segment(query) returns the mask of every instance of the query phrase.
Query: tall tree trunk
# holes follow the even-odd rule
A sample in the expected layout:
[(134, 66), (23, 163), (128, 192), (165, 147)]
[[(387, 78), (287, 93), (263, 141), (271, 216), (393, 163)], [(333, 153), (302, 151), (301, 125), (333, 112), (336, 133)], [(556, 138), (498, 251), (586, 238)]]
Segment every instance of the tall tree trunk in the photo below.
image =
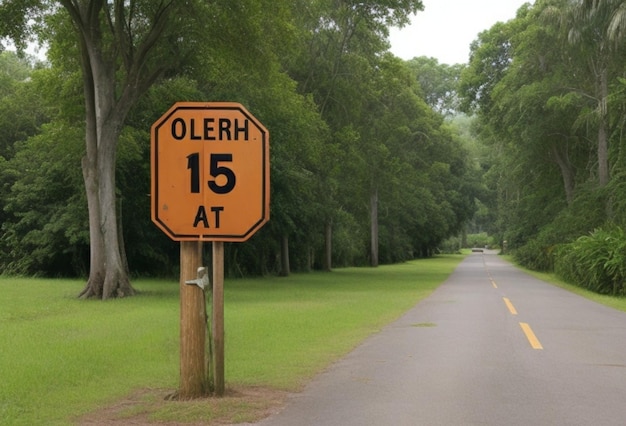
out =
[(119, 200), (117, 221), (118, 223), (117, 229), (119, 244), (119, 248), (123, 267), (127, 275), (131, 274), (130, 273), (125, 246), (124, 234), (123, 229), (123, 199), (121, 196)]
[(378, 188), (373, 188), (370, 194), (370, 231), (371, 235), (370, 258), (370, 265), (373, 267), (377, 267), (379, 264), (379, 238), (378, 215)]
[(567, 204), (570, 206), (574, 198), (575, 181), (574, 180), (574, 171), (570, 162), (568, 158), (567, 152), (562, 153), (555, 144), (552, 148), (553, 157), (559, 167), (563, 181), (564, 189), (566, 197)]
[(135, 292), (131, 285), (120, 250), (117, 221), (115, 172), (117, 144), (125, 115), (129, 107), (121, 102), (115, 102), (115, 70), (103, 60), (98, 49), (87, 39), (83, 39), (82, 59), (86, 113), (86, 155), (83, 161), (83, 173), (89, 208), (91, 261), (88, 283), (78, 297), (85, 298), (97, 297), (105, 300), (112, 297), (134, 296)]
[[(72, 20), (80, 48), (86, 111), (86, 153), (83, 163), (83, 173), (88, 202), (91, 257), (89, 280), (80, 297), (119, 297), (131, 295), (135, 293), (129, 281), (128, 270), (117, 225), (115, 171), (117, 145), (124, 121), (130, 109), (141, 95), (169, 68), (174, 69), (181, 56), (172, 55), (167, 61), (153, 60), (159, 57), (155, 50), (165, 46), (157, 47), (171, 23), (169, 19), (175, 7), (179, 12), (191, 10), (193, 5), (182, 2), (167, 1), (163, 2), (104, 1), (100, 0), (87, 1), (59, 0)], [(149, 14), (135, 13), (138, 7), (146, 6), (149, 2)], [(182, 39), (179, 34), (173, 38)], [(176, 34), (177, 29), (170, 27)], [(168, 41), (168, 49), (172, 47)]]
[(82, 161), (83, 175), (89, 214), (90, 256), (90, 267), (88, 280), (86, 286), (79, 295), (80, 298), (102, 297), (102, 287), (104, 282), (105, 272), (104, 244), (100, 230), (100, 213), (98, 198), (98, 189), (97, 177), (95, 172), (96, 168), (89, 158), (89, 154), (86, 154)]
[(135, 291), (131, 286), (121, 253), (118, 233), (115, 173), (117, 141), (120, 133), (117, 129), (121, 126), (116, 123), (112, 123), (102, 129), (102, 139), (99, 145), (99, 159), (98, 163), (100, 180), (99, 190), (100, 220), (105, 250), (105, 263), (106, 271), (102, 299), (135, 295)]
[(88, 154), (83, 161), (83, 172), (87, 194), (90, 223), (90, 272), (87, 284), (78, 297), (84, 298), (98, 297), (104, 300), (113, 297), (121, 297), (135, 295), (135, 291), (131, 286), (125, 261), (122, 256), (118, 234), (115, 181), (115, 157), (116, 143), (118, 136), (115, 123), (97, 131), (101, 138), (98, 144), (97, 155), (96, 159), (90, 159)]
[[(100, 231), (100, 212), (98, 194), (99, 184), (97, 158), (98, 134), (95, 116), (95, 94), (92, 78), (83, 78), (86, 114), (85, 133), (86, 153), (82, 160), (82, 169), (89, 215), (90, 266), (89, 275), (86, 286), (79, 295), (80, 298), (102, 297), (104, 280), (106, 275), (105, 266), (105, 255), (103, 235)], [(82, 48), (83, 73), (91, 75), (91, 68), (89, 58), (85, 48)]]

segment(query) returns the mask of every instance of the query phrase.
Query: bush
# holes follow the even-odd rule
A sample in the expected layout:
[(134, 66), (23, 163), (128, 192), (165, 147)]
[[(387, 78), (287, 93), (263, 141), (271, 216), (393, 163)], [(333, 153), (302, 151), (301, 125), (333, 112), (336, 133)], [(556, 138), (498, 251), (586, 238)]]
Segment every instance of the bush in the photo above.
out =
[(461, 247), (461, 239), (458, 237), (451, 237), (441, 243), (438, 247), (439, 251), (444, 254), (459, 254)]
[(516, 249), (513, 254), (516, 261), (523, 266), (530, 269), (543, 272), (548, 272), (553, 270), (553, 259), (552, 254), (554, 246), (547, 246), (536, 239), (532, 239), (524, 245)]
[(622, 228), (614, 226), (609, 229), (598, 229), (589, 235), (581, 237), (571, 243), (559, 246), (555, 252), (554, 263), (555, 272), (562, 278), (571, 283), (601, 294), (610, 294), (615, 295), (624, 294), (624, 283), (626, 276), (626, 237)]

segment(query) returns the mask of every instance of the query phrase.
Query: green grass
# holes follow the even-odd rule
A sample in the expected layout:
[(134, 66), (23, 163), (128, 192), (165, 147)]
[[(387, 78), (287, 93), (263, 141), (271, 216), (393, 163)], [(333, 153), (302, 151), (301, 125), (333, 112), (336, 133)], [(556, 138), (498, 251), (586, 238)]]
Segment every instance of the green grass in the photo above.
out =
[[(133, 284), (142, 293), (136, 297), (105, 302), (76, 300), (76, 296), (83, 286), (83, 282), (72, 280), (50, 280), (0, 277), (0, 425), (68, 425), (80, 415), (113, 403), (139, 389), (177, 389), (179, 377), (179, 314), (178, 285), (177, 281), (138, 280)], [(226, 280), (225, 287), (226, 386), (264, 386), (285, 390), (296, 390), (315, 374), (352, 349), (366, 337), (398, 317), (440, 284), (464, 256), (441, 256), (436, 258), (377, 268), (347, 268), (328, 273), (299, 274), (284, 278)]]
[(507, 255), (502, 257), (520, 269), (537, 278), (596, 302), (615, 309), (626, 312), (626, 298), (622, 296), (602, 295), (572, 284), (568, 283), (561, 279), (553, 273), (547, 273), (534, 271), (523, 267), (515, 262), (512, 256)]
[(138, 287), (149, 291), (137, 298), (104, 303), (95, 301), (80, 301), (75, 299), (82, 286), (82, 282), (1, 278), (0, 284), (0, 424), (16, 425), (65, 424), (71, 416), (93, 409), (95, 405), (110, 402), (127, 394), (134, 388), (144, 386), (176, 386), (178, 340), (178, 303), (175, 296), (178, 283), (148, 282), (138, 283)]

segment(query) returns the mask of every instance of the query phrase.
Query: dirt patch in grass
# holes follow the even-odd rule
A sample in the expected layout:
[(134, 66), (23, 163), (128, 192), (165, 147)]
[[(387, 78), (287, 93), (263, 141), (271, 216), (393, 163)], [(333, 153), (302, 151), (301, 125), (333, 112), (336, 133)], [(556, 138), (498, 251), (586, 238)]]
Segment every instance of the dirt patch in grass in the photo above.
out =
[(210, 397), (187, 401), (176, 401), (166, 400), (173, 391), (162, 389), (146, 389), (138, 391), (116, 403), (76, 419), (76, 424), (87, 426), (120, 426), (124, 425), (141, 426), (157, 425), (162, 426), (173, 426), (177, 425), (198, 426), (228, 425), (257, 422), (281, 410), (289, 392), (263, 387), (240, 387), (226, 390), (224, 397), (220, 398)]

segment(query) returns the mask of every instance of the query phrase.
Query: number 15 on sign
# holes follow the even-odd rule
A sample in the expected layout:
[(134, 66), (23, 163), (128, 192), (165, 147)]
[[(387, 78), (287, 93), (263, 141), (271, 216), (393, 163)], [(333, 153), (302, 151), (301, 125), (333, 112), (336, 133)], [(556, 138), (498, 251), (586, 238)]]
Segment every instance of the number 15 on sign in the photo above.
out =
[(152, 162), (152, 220), (171, 238), (178, 241), (245, 241), (265, 223), (269, 220), (269, 136), (267, 130), (239, 103), (177, 103), (152, 126)]

